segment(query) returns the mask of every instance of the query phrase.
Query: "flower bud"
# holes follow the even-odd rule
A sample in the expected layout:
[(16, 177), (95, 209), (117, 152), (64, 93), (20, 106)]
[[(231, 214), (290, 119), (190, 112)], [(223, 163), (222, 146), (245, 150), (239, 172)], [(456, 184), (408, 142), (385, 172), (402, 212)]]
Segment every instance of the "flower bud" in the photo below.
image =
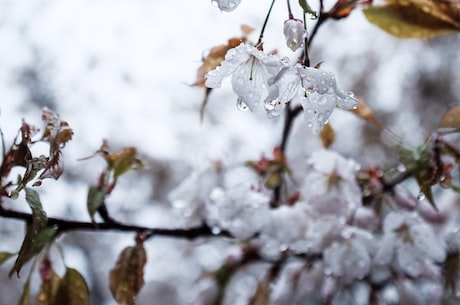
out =
[(292, 18), (294, 19), (289, 19), (284, 22), (284, 34), (286, 38), (286, 43), (289, 48), (293, 51), (295, 51), (299, 48), (303, 46), (304, 40), (305, 31), (303, 23), (301, 20)]

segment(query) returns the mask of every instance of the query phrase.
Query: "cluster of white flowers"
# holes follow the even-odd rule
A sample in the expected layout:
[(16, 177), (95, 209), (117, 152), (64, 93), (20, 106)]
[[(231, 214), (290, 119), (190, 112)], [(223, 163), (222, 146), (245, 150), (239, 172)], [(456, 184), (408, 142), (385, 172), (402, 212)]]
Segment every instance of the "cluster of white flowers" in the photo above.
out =
[[(338, 286), (355, 284), (366, 277), (371, 281), (380, 282), (392, 276), (390, 270), (396, 270), (409, 276), (431, 278), (439, 276), (440, 272), (436, 265), (446, 258), (446, 243), (437, 236), (433, 228), (415, 211), (388, 212), (380, 226), (381, 230), (374, 230), (379, 221), (377, 216), (361, 204), (362, 193), (355, 179), (359, 166), (352, 160), (348, 160), (336, 152), (322, 150), (313, 153), (305, 163), (306, 174), (299, 183), (300, 199), (292, 205), (282, 205), (276, 208), (270, 207), (270, 193), (264, 189), (262, 180), (252, 169), (244, 167), (215, 167), (193, 175), (171, 193), (170, 198), (171, 202), (182, 215), (188, 225), (205, 223), (218, 233), (225, 229), (244, 244), (249, 243), (259, 251), (259, 255), (269, 260), (277, 260), (287, 254), (296, 255), (317, 255), (321, 258), (309, 272), (299, 264), (283, 273), (278, 282), (273, 297), (277, 304), (285, 304), (281, 300), (291, 298), (292, 282), (302, 275), (304, 281), (314, 274), (314, 285), (320, 285), (324, 295), (334, 294)], [(304, 293), (313, 293), (313, 288), (304, 287)], [(321, 270), (320, 276), (313, 270)]]
[(220, 66), (206, 74), (206, 86), (210, 88), (219, 88), (224, 77), (232, 75), (232, 87), (238, 98), (239, 109), (246, 108), (253, 111), (259, 103), (264, 102), (267, 113), (271, 116), (278, 116), (286, 103), (297, 100), (302, 104), (307, 124), (317, 133), (321, 130), (336, 106), (343, 109), (352, 109), (357, 106), (357, 102), (352, 93), (338, 89), (334, 75), (330, 72), (298, 64), (290, 65), (288, 59), (266, 53), (256, 47), (243, 42), (235, 48), (229, 50)]

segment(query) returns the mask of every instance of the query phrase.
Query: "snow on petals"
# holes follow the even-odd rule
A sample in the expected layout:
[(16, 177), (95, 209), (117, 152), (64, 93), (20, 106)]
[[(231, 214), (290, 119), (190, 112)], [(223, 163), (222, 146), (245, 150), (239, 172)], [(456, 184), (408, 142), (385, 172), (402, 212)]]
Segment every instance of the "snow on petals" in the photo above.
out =
[(380, 247), (376, 255), (376, 262), (380, 264), (387, 264), (391, 262), (394, 257), (401, 269), (409, 275), (416, 277), (430, 272), (433, 261), (440, 262), (445, 260), (446, 254), (446, 249), (444, 241), (437, 236), (431, 227), (421, 218), (417, 214), (404, 212), (391, 212), (386, 217), (384, 221), (384, 235), (382, 240), (379, 244)]
[(233, 91), (237, 94), (240, 107), (245, 106), (253, 111), (260, 101), (265, 100), (269, 92), (269, 83), (279, 71), (281, 68), (281, 61), (277, 56), (267, 54), (252, 45), (243, 43), (235, 48), (229, 50), (226, 55), (224, 60), (219, 67), (207, 73), (205, 83), (208, 88), (219, 88), (224, 77), (232, 75), (232, 83)]
[(215, 5), (222, 11), (226, 12), (230, 12), (236, 9), (241, 2), (241, 0), (212, 0), (211, 2)]

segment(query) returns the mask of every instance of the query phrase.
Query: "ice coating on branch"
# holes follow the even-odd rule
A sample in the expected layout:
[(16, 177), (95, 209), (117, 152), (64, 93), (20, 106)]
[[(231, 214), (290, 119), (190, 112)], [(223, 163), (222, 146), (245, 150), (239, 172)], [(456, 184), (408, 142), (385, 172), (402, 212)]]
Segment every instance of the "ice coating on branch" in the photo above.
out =
[(303, 47), (305, 35), (305, 31), (303, 21), (296, 19), (292, 18), (294, 19), (289, 19), (284, 22), (284, 29), (283, 31), (286, 38), (286, 44), (292, 51), (296, 51), (299, 48)]
[(379, 264), (389, 264), (394, 258), (401, 269), (409, 275), (414, 277), (429, 273), (432, 268), (433, 262), (440, 262), (445, 260), (446, 254), (446, 247), (443, 239), (439, 238), (433, 230), (434, 229), (421, 218), (416, 213), (400, 212), (390, 212), (385, 218), (383, 226), (384, 230), (384, 236), (379, 244), (379, 248), (376, 255), (376, 262)]
[(220, 66), (206, 74), (206, 81), (205, 83), (208, 88), (219, 88), (224, 77), (232, 75), (232, 84), (233, 90), (238, 97), (239, 103), (244, 103), (252, 112), (259, 103), (267, 98), (269, 91), (269, 82), (278, 72), (281, 67), (280, 59), (276, 56), (267, 54), (253, 46), (243, 43), (235, 48), (229, 50)]
[(241, 0), (211, 0), (212, 3), (216, 6), (222, 11), (226, 12), (230, 12), (236, 9), (241, 2)]
[(311, 211), (319, 215), (332, 215), (336, 216), (344, 222), (347, 218), (353, 214), (356, 209), (362, 205), (362, 197), (361, 190), (356, 181), (355, 175), (359, 167), (357, 163), (352, 160), (348, 160), (336, 152), (327, 150), (321, 150), (313, 153), (307, 162), (307, 173), (302, 187), (300, 191), (303, 198), (307, 201), (311, 208)]

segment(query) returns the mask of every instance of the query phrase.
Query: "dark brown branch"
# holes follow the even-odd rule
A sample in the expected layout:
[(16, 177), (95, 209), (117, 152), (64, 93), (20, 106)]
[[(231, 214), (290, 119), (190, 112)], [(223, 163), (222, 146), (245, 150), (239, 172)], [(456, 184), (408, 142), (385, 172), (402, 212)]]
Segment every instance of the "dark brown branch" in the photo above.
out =
[[(192, 239), (202, 237), (218, 236), (223, 237), (233, 237), (229, 232), (222, 230), (217, 234), (213, 233), (212, 229), (205, 225), (198, 227), (179, 229), (154, 228), (121, 223), (113, 220), (109, 223), (104, 222), (100, 223), (83, 222), (54, 218), (48, 218), (47, 226), (53, 226), (57, 228), (58, 233), (62, 233), (72, 231), (118, 231), (142, 233), (146, 235), (147, 238), (155, 236), (162, 236), (179, 238)], [(20, 220), (28, 223), (32, 222), (32, 214), (5, 209), (0, 206), (0, 216), (6, 218)]]

